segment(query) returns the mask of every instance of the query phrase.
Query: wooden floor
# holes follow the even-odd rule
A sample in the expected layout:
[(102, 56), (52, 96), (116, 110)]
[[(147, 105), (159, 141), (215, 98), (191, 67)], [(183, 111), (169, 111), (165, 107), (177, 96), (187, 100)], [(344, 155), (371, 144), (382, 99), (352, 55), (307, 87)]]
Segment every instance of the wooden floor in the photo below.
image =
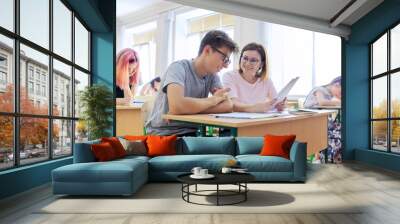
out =
[[(326, 165), (309, 165), (308, 182), (319, 184), (350, 203), (354, 201), (363, 202), (368, 205), (363, 208), (361, 213), (353, 214), (235, 214), (115, 214), (37, 214), (32, 212), (54, 199), (49, 185), (40, 187), (31, 191), (13, 197), (0, 202), (0, 223), (27, 223), (31, 224), (70, 223), (84, 223), (127, 224), (131, 223), (146, 224), (168, 223), (175, 224), (183, 223), (214, 224), (226, 223), (231, 224), (287, 223), (302, 223), (306, 224), (319, 223), (363, 223), (396, 224), (400, 223), (400, 174), (391, 172), (357, 163), (348, 163), (339, 165), (330, 164)], [(319, 200), (314, 203), (324, 203)]]

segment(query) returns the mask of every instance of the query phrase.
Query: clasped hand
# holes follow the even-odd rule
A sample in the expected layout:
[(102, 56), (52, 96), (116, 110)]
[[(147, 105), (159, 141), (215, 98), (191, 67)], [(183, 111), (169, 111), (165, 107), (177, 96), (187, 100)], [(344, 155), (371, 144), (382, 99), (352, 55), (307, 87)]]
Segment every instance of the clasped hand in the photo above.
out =
[(217, 104), (229, 99), (229, 97), (228, 93), (230, 90), (230, 88), (220, 88), (218, 89), (213, 89), (215, 90), (211, 93), (213, 93), (213, 97), (216, 98)]

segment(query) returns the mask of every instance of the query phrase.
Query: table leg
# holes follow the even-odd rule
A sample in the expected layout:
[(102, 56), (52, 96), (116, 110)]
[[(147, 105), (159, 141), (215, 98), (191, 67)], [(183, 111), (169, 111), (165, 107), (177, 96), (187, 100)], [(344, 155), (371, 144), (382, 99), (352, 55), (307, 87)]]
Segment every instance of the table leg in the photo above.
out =
[(205, 125), (201, 125), (199, 126), (200, 134), (201, 137), (205, 137), (207, 135), (206, 130), (206, 126)]
[(243, 201), (247, 201), (247, 191), (248, 193), (247, 186), (247, 181), (245, 184), (245, 200)]
[(187, 201), (190, 202), (189, 198), (190, 194), (190, 184), (188, 184), (187, 187)]
[(217, 206), (219, 206), (219, 184), (217, 184)]

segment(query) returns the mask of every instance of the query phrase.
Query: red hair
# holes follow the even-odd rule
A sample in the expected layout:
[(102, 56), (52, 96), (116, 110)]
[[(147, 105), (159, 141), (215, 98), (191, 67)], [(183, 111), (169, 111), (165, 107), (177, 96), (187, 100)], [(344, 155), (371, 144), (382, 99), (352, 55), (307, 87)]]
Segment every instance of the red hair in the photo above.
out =
[[(117, 56), (116, 69), (116, 85), (120, 87), (122, 89), (129, 89), (129, 85), (137, 84), (139, 80), (139, 60), (138, 53), (132, 49), (128, 48), (125, 48), (119, 52)], [(137, 63), (137, 66), (135, 70), (131, 76), (129, 73), (129, 64), (132, 63)]]

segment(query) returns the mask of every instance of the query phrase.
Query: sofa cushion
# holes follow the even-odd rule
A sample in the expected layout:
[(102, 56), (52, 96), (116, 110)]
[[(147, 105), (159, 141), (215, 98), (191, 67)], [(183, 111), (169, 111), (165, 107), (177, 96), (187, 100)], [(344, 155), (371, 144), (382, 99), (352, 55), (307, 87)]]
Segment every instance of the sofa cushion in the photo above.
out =
[(127, 156), (129, 155), (133, 155), (146, 156), (147, 154), (147, 150), (145, 142), (144, 142), (140, 140), (136, 140), (132, 141), (133, 140), (127, 140), (123, 138), (119, 138), (119, 139), (125, 150)]
[(264, 142), (264, 138), (262, 137), (238, 137), (236, 138), (237, 144), (236, 151), (236, 155), (253, 154), (259, 154), (263, 146)]
[(100, 162), (113, 160), (119, 157), (116, 155), (114, 150), (111, 144), (107, 142), (103, 142), (98, 144), (93, 144), (91, 145), (91, 149), (97, 161), (101, 161)]
[(80, 163), (67, 165), (53, 170), (53, 181), (66, 182), (126, 182), (131, 181), (132, 173), (137, 169), (142, 166), (146, 166), (145, 162), (138, 160), (133, 160), (129, 163), (117, 162), (111, 161), (107, 162), (85, 163)]
[(145, 142), (148, 136), (144, 135), (145, 136), (139, 136), (127, 135), (123, 137), (125, 138), (124, 139), (133, 141), (140, 140), (144, 142)]
[(176, 142), (177, 138), (176, 134), (171, 136), (148, 136), (146, 141), (148, 149), (148, 156), (154, 157), (155, 156), (171, 155), (175, 155), (176, 153)]
[(132, 155), (128, 155), (130, 156), (126, 156), (126, 157), (115, 160), (112, 162), (128, 162), (128, 163), (132, 161), (132, 160), (136, 160), (146, 162), (150, 159), (150, 157), (144, 156)]
[(182, 154), (192, 155), (207, 154), (219, 154), (234, 155), (235, 151), (235, 142), (233, 137), (182, 137)]
[(264, 140), (264, 144), (262, 149), (260, 153), (260, 155), (265, 156), (278, 156), (283, 157), (289, 159), (290, 151), (292, 145), (295, 140), (296, 136), (297, 135), (284, 135), (280, 136), (270, 135), (265, 135)]
[(238, 161), (241, 168), (247, 168), (249, 172), (292, 172), (293, 170), (293, 163), (289, 160), (282, 157), (275, 156), (271, 156), (249, 155), (239, 155), (235, 157)]
[(103, 142), (109, 142), (114, 150), (115, 154), (117, 158), (121, 158), (125, 156), (126, 156), (126, 152), (123, 146), (119, 140), (119, 138), (115, 137), (104, 137), (100, 140)]
[(149, 160), (149, 170), (154, 172), (155, 171), (159, 171), (168, 172), (172, 171), (177, 172), (191, 172), (192, 167), (202, 167), (208, 169), (212, 172), (218, 171), (226, 164), (229, 159), (236, 159), (230, 155), (222, 155), (210, 154), (208, 155), (186, 155), (164, 156), (154, 157)]

